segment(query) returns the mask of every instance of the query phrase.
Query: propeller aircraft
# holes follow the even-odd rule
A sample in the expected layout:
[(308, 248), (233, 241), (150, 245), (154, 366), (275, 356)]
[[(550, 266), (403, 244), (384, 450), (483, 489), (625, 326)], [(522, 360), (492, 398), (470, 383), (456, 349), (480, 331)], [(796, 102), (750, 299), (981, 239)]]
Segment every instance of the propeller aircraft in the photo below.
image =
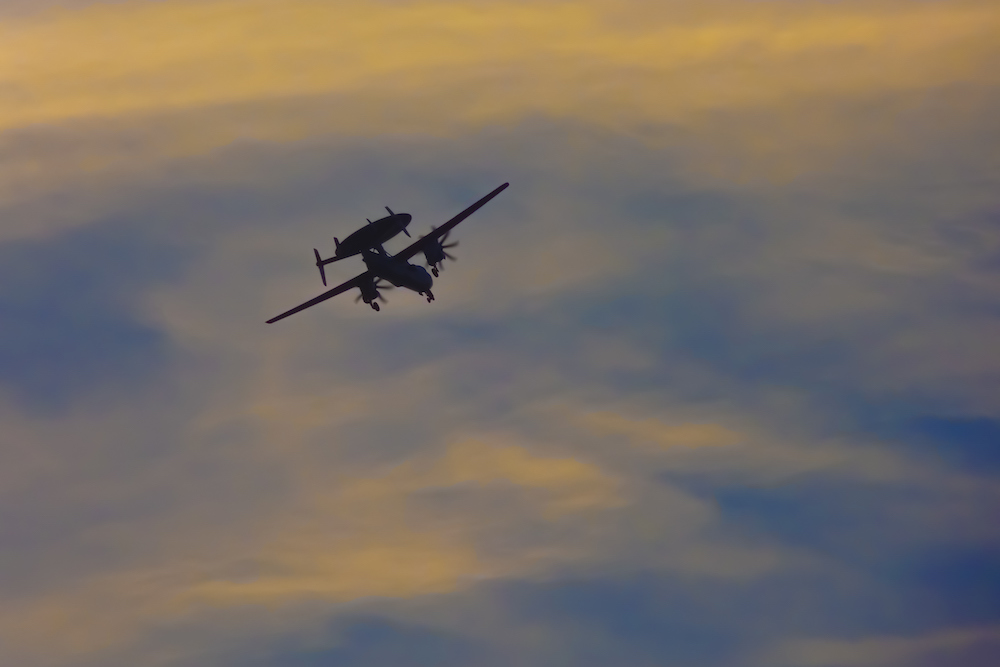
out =
[[(352, 253), (361, 255), (368, 270), (334, 288), (267, 321), (273, 323), (355, 288), (361, 292), (356, 301), (363, 301), (376, 311), (380, 310), (379, 301), (384, 301), (380, 291), (397, 287), (404, 287), (424, 296), (429, 304), (435, 298), (431, 290), (433, 279), (424, 267), (409, 263), (409, 259), (422, 252), (435, 277), (438, 277), (443, 259), (454, 259), (446, 250), (458, 244), (445, 244), (452, 229), (508, 187), (510, 183), (504, 183), (438, 228), (433, 228), (431, 233), (419, 239), (395, 255), (388, 254), (382, 246), (382, 242), (375, 242)], [(327, 260), (322, 259), (314, 248), (314, 253), (325, 285), (324, 265), (351, 255), (336, 256)], [(390, 218), (384, 218), (373, 225), (396, 216), (406, 216), (408, 225), (410, 214), (392, 214), (390, 209)], [(366, 226), (338, 245), (338, 250), (343, 247)], [(357, 243), (363, 246), (367, 237), (362, 235)], [(390, 223), (386, 223), (384, 228), (391, 229)], [(369, 238), (380, 238), (376, 233)], [(353, 249), (349, 246), (344, 253)]]

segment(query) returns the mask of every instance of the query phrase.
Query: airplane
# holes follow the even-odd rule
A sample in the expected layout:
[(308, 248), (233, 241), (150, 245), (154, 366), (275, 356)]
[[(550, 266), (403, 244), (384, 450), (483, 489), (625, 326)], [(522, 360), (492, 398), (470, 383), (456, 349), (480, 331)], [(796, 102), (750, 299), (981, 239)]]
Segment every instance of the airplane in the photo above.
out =
[(325, 265), (359, 254), (363, 251), (374, 248), (380, 248), (386, 242), (402, 232), (409, 238), (410, 234), (406, 228), (413, 217), (407, 213), (395, 213), (386, 205), (389, 216), (374, 221), (368, 220), (368, 224), (351, 234), (341, 242), (334, 236), (336, 249), (333, 258), (322, 259), (318, 250), (314, 248), (314, 254), (323, 284), (326, 285)]
[(437, 266), (447, 257), (444, 241), (452, 229), (508, 187), (510, 183), (504, 183), (441, 226), (395, 255), (390, 255), (381, 246), (363, 249), (359, 252), (367, 268), (365, 272), (318, 296), (267, 321), (271, 324), (355, 288), (360, 289), (360, 295), (355, 301), (363, 301), (376, 311), (380, 310), (378, 301), (383, 299), (379, 290), (392, 288), (381, 281), (396, 287), (404, 287), (423, 295), (429, 304), (435, 298), (431, 290), (433, 279), (424, 267), (408, 263), (409, 259), (421, 252), (437, 274)]

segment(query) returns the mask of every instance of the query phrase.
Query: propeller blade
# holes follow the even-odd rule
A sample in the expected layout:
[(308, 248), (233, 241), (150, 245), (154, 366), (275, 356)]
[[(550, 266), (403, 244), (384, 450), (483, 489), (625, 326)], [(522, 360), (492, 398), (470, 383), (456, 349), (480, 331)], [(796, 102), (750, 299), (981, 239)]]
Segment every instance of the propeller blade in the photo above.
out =
[(446, 245), (442, 245), (443, 250), (444, 249), (456, 247), (459, 245), (459, 241), (455, 241), (455, 242)]
[(387, 303), (387, 301), (385, 297), (380, 294), (379, 294), (377, 298), (381, 303)]
[(357, 303), (361, 301), (363, 297), (360, 294), (354, 299), (354, 303)]
[(404, 228), (402, 231), (407, 237), (411, 237), (411, 234)]
[(446, 252), (444, 254), (446, 258), (447, 258), (453, 261), (457, 261), (456, 257)]

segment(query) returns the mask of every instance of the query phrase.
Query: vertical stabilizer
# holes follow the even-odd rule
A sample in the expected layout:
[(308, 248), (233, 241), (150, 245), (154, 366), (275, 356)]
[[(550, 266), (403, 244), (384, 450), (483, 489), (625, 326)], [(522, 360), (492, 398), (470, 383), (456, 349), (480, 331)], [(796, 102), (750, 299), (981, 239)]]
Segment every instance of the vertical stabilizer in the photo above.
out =
[(327, 283), (325, 272), (324, 263), (317, 249), (314, 248), (314, 253), (316, 261), (316, 266), (318, 267), (324, 287)]

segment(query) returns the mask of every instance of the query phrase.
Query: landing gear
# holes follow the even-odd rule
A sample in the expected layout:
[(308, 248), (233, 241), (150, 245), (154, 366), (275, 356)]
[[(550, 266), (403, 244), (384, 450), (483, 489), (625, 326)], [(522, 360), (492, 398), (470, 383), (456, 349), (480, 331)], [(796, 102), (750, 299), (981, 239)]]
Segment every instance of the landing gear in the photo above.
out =
[(431, 303), (435, 298), (432, 292), (428, 290), (429, 291), (425, 292), (427, 303)]
[(439, 271), (436, 267), (432, 267), (432, 274), (435, 278), (439, 277)]
[(380, 307), (378, 303), (377, 302), (373, 302), (372, 301), (371, 306), (376, 312), (380, 310)]

